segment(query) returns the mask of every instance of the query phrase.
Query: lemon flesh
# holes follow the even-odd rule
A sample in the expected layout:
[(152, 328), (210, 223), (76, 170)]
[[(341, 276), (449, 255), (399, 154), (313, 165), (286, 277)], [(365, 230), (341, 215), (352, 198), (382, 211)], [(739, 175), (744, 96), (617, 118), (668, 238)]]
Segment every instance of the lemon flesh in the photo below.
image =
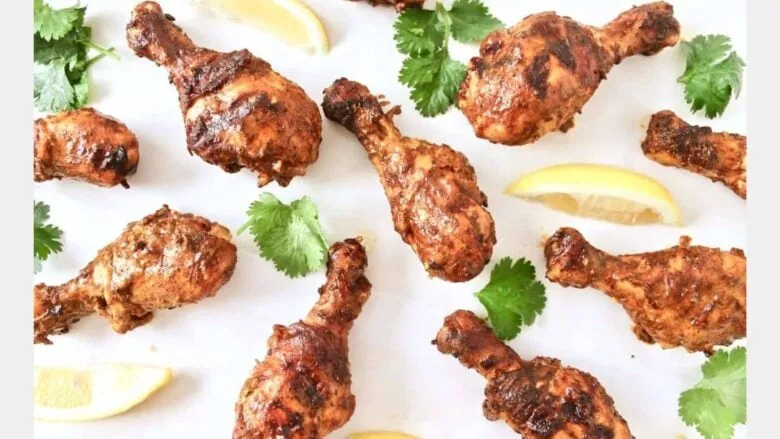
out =
[(650, 177), (628, 170), (613, 166), (589, 164), (566, 164), (547, 167), (523, 176), (514, 181), (505, 191), (510, 195), (543, 203), (554, 209), (579, 216), (594, 218), (622, 224), (641, 224), (662, 223), (670, 225), (681, 225), (681, 217), (679, 209), (671, 194), (665, 187)]
[(327, 53), (329, 49), (329, 39), (324, 25), (317, 15), (302, 0), (199, 0), (200, 3), (218, 12), (261, 29), (267, 31), (288, 44), (317, 53)]
[(385, 431), (370, 431), (368, 432), (363, 432), (350, 434), (347, 439), (418, 439), (416, 437), (401, 433), (397, 432)]
[(80, 422), (106, 418), (126, 411), (139, 404), (170, 381), (172, 374), (171, 368), (112, 364), (80, 369), (57, 367), (36, 367), (34, 371), (34, 417), (38, 420), (52, 422)]

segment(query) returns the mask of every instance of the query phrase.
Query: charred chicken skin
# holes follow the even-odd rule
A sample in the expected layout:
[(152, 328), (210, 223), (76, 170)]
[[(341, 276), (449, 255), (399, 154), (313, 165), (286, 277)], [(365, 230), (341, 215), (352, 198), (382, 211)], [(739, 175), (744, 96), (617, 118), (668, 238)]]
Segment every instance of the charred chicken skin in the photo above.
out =
[(174, 308), (213, 296), (232, 276), (237, 260), (237, 248), (231, 241), (230, 231), (224, 227), (201, 217), (177, 212), (164, 206), (156, 212), (128, 225), (119, 238), (99, 251), (95, 259), (79, 272), (76, 278), (60, 286), (36, 285), (33, 290), (34, 308), (34, 343), (50, 344), (49, 336), (68, 332), (71, 325), (82, 318), (95, 312), (108, 319), (114, 331), (124, 333), (150, 321), (154, 310)]
[(481, 44), (480, 55), (470, 61), (466, 78), (462, 84), (457, 99), (457, 104), (472, 125), (477, 136), (498, 144), (521, 145), (533, 142), (547, 133), (558, 130), (565, 132), (574, 125), (573, 119), (594, 93), (611, 68), (627, 57), (638, 54), (652, 55), (678, 42), (681, 27), (673, 16), (673, 7), (665, 2), (656, 2), (633, 8), (623, 13), (603, 28), (597, 28), (581, 24), (567, 17), (562, 17), (553, 12), (544, 12), (528, 16), (513, 27), (490, 34)]
[(723, 132), (713, 132), (712, 128), (690, 125), (671, 111), (665, 110), (654, 114), (651, 118), (645, 139), (642, 144), (642, 149), (645, 155), (652, 160), (664, 165), (678, 167), (705, 176), (716, 182), (721, 182), (745, 200), (747, 191), (746, 178), (747, 171), (746, 152), (746, 136)]
[(364, 248), (357, 240), (349, 239), (333, 245), (330, 249), (326, 283), (319, 290), (319, 300), (303, 320), (290, 326), (275, 325), (268, 343), (267, 357), (257, 364), (241, 390), (236, 407), (237, 418), (232, 439), (320, 439), (342, 426), (349, 420), (355, 409), (355, 398), (350, 389), (351, 383), (348, 354), (348, 334), (363, 305), (370, 296), (371, 285), (364, 275), (367, 259)]
[(467, 281), (478, 275), (490, 259), (496, 242), (494, 222), (487, 208), (487, 198), (478, 187), (475, 172), (465, 156), (446, 145), (435, 145), (423, 140), (404, 137), (395, 126), (391, 117), (401, 111), (396, 107), (385, 113), (379, 101), (361, 84), (341, 78), (325, 91), (323, 105), (325, 115), (351, 131), (363, 145), (379, 175), (391, 208), (395, 228), (405, 242), (413, 248), (430, 275), (454, 282)]
[(578, 288), (593, 287), (607, 293), (621, 304), (635, 324), (634, 331), (641, 340), (651, 343), (655, 342), (665, 348), (681, 346), (691, 352), (700, 351), (710, 354), (716, 345), (726, 345), (746, 336), (746, 259), (742, 250), (732, 249), (728, 251), (700, 246), (691, 246), (689, 237), (680, 238), (680, 245), (665, 250), (639, 254), (613, 256), (591, 246), (578, 231), (570, 228), (562, 228), (549, 238), (545, 247), (548, 279), (559, 284)]
[(139, 160), (139, 150), (137, 138), (124, 124), (91, 108), (85, 108), (61, 113), (36, 120), (34, 124), (34, 181), (41, 182), (53, 179), (71, 178), (106, 187), (118, 185), (129, 187), (125, 179), (136, 172)]
[[(420, 8), (424, 5), (424, 0), (367, 0), (369, 4), (373, 6), (382, 5), (392, 6), (399, 12), (400, 12), (407, 8)], [(353, 1), (360, 1), (358, 0), (350, 0)]]
[(612, 399), (594, 376), (576, 369), (562, 366), (557, 359), (538, 357), (530, 361), (524, 361), (508, 346), (498, 339), (482, 320), (469, 311), (459, 310), (445, 318), (444, 324), (433, 342), (440, 352), (452, 355), (468, 368), (474, 369), (488, 380), (483, 407), (484, 416), (491, 421), (502, 420), (525, 439), (629, 439), (633, 438), (626, 422), (616, 410)]
[(287, 186), (293, 177), (304, 175), (307, 167), (317, 160), (321, 140), (322, 120), (317, 106), (298, 85), (275, 72), (268, 63), (254, 56), (247, 50), (222, 53), (196, 46), (173, 21), (173, 17), (164, 13), (158, 3), (146, 1), (135, 7), (127, 31), (128, 44), (137, 55), (150, 59), (168, 70), (170, 82), (178, 89), (180, 106), (183, 114), (189, 151), (232, 174), (246, 167), (258, 174), (259, 187), (275, 181), (282, 186)]

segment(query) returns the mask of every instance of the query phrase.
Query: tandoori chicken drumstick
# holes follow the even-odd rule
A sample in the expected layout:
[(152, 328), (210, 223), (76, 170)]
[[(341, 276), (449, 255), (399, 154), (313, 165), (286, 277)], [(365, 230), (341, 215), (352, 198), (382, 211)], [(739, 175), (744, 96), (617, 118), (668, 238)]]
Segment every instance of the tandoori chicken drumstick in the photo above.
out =
[(690, 237), (680, 238), (680, 245), (664, 250), (638, 254), (612, 256), (594, 247), (575, 229), (561, 228), (546, 242), (547, 278), (559, 284), (578, 288), (593, 287), (607, 293), (621, 304), (635, 324), (634, 331), (641, 340), (651, 343), (655, 342), (665, 348), (681, 346), (688, 350), (711, 353), (715, 345), (728, 345), (746, 335), (746, 257), (741, 249), (724, 250), (690, 245)]
[(147, 0), (136, 6), (126, 30), (129, 47), (138, 55), (149, 59), (168, 70), (170, 82), (178, 89), (180, 107), (183, 114), (189, 151), (233, 174), (246, 167), (258, 174), (258, 185), (263, 186), (274, 180), (286, 187), (294, 176), (304, 175), (307, 167), (317, 160), (321, 140), (322, 122), (318, 107), (298, 85), (274, 71), (269, 64), (245, 50), (223, 53), (196, 46), (180, 28), (173, 23), (173, 17), (163, 12), (159, 4)]
[(491, 421), (502, 420), (525, 439), (633, 439), (627, 424), (614, 407), (614, 402), (594, 376), (576, 369), (562, 366), (557, 359), (538, 357), (530, 361), (524, 361), (508, 346), (498, 339), (482, 320), (469, 311), (459, 310), (447, 317), (434, 342), (440, 352), (452, 355), (468, 368), (474, 369), (488, 380), (483, 407), (484, 416)]
[(326, 117), (337, 122), (352, 132), (364, 146), (372, 163), (379, 175), (391, 208), (395, 228), (405, 242), (413, 248), (429, 274), (452, 282), (467, 281), (478, 275), (492, 256), (493, 247), (496, 242), (494, 222), (487, 208), (487, 198), (478, 186), (475, 172), (465, 156), (446, 145), (436, 145), (423, 140), (403, 136), (393, 123), (392, 117), (400, 111), (397, 107), (385, 113), (378, 99), (362, 84), (342, 78), (325, 90), (323, 106)]
[(303, 320), (289, 326), (275, 325), (268, 343), (267, 357), (255, 366), (252, 374), (242, 387), (236, 407), (236, 422), (232, 439), (321, 439), (346, 423), (354, 413), (356, 401), (351, 391), (351, 379), (348, 354), (348, 333), (370, 295), (371, 285), (364, 275), (367, 259), (363, 246), (356, 239), (348, 239), (330, 246), (326, 283), (320, 288), (318, 301)]
[(466, 78), (461, 85), (457, 100), (458, 106), (471, 123), (477, 136), (505, 145), (520, 145), (533, 142), (549, 132), (560, 130), (565, 132), (574, 125), (573, 119), (594, 93), (611, 68), (627, 57), (638, 54), (653, 55), (666, 47), (675, 45), (679, 39), (680, 27), (673, 15), (673, 6), (664, 2), (655, 2), (630, 9), (602, 28), (587, 26), (551, 11), (530, 15), (511, 28), (490, 33), (481, 44), (480, 55), (470, 61)]
[(746, 182), (747, 167), (746, 154), (746, 136), (723, 132), (715, 132), (709, 127), (690, 125), (669, 110), (656, 112), (651, 118), (647, 131), (647, 135), (641, 146), (644, 153), (647, 157), (661, 164), (681, 168), (705, 176), (716, 182), (721, 182), (742, 198), (746, 198), (747, 187)]
[(95, 312), (108, 319), (114, 331), (124, 333), (150, 321), (155, 310), (174, 308), (213, 296), (232, 276), (237, 260), (237, 248), (231, 241), (231, 232), (224, 227), (199, 216), (177, 212), (164, 206), (156, 212), (128, 225), (119, 238), (99, 251), (97, 256), (72, 280), (59, 286), (36, 285), (33, 290), (34, 308), (34, 342), (50, 344), (49, 336), (68, 332), (71, 325), (82, 318)]
[(125, 187), (129, 187), (125, 179), (136, 172), (139, 161), (139, 150), (137, 138), (124, 124), (91, 108), (84, 108), (77, 110), (67, 111), (36, 120), (34, 124), (34, 181), (41, 182), (53, 179), (71, 178), (88, 182), (96, 185), (108, 187), (120, 184)]

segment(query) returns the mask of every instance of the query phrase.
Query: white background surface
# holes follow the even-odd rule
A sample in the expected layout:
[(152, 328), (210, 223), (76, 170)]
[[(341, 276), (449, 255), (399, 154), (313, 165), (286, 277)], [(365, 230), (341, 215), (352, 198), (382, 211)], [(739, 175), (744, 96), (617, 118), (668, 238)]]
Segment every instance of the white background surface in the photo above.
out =
[[(379, 428), (403, 431), (427, 439), (517, 438), (505, 424), (482, 418), (483, 379), (430, 345), (445, 316), (460, 307), (485, 314), (473, 294), (487, 282), (493, 263), (504, 256), (529, 258), (544, 276), (541, 239), (563, 225), (576, 227), (596, 246), (614, 253), (644, 252), (674, 245), (681, 234), (692, 235), (695, 244), (728, 248), (745, 246), (745, 203), (725, 187), (694, 174), (656, 164), (644, 157), (639, 146), (650, 114), (668, 107), (692, 123), (709, 124), (716, 130), (746, 133), (746, 89), (719, 120), (711, 121), (690, 114), (676, 79), (685, 67), (679, 46), (654, 57), (633, 57), (616, 66), (566, 134), (552, 133), (531, 146), (510, 148), (475, 138), (464, 116), (455, 109), (435, 119), (425, 119), (415, 112), (407, 91), (396, 79), (402, 59), (392, 43), (393, 10), (338, 0), (309, 0), (328, 26), (334, 48), (327, 56), (317, 57), (284, 46), (262, 32), (200, 10), (185, 0), (162, 0), (163, 6), (196, 43), (223, 51), (246, 48), (301, 85), (317, 103), (324, 88), (341, 75), (362, 82), (405, 110), (396, 120), (403, 133), (450, 145), (466, 153), (476, 170), (496, 224), (498, 241), (491, 264), (473, 281), (460, 285), (428, 278), (413, 251), (394, 233), (388, 205), (377, 177), (358, 141), (339, 126), (326, 120), (319, 161), (285, 190), (274, 184), (266, 188), (287, 202), (306, 194), (316, 201), (326, 235), (331, 242), (361, 233), (375, 237), (367, 274), (374, 292), (350, 335), (350, 356), (357, 410), (349, 423), (329, 437), (342, 439), (352, 432)], [(117, 361), (171, 365), (176, 375), (168, 386), (125, 415), (87, 424), (36, 424), (36, 438), (230, 438), (236, 398), (255, 361), (265, 355), (267, 338), (274, 323), (290, 324), (303, 316), (313, 303), (324, 276), (321, 271), (302, 279), (289, 280), (259, 256), (248, 234), (236, 238), (240, 256), (234, 277), (212, 300), (157, 314), (151, 323), (122, 336), (112, 333), (105, 320), (95, 315), (75, 325), (70, 334), (54, 337), (52, 346), (35, 346), (35, 364), (76, 364)], [(249, 170), (230, 175), (188, 154), (175, 89), (167, 83), (167, 73), (147, 60), (138, 58), (126, 47), (124, 29), (135, 1), (129, 0), (88, 0), (87, 20), (97, 43), (118, 48), (122, 61), (103, 60), (91, 69), (92, 93), (90, 105), (125, 122), (140, 138), (141, 158), (138, 173), (129, 180), (132, 189), (106, 189), (69, 181), (36, 184), (35, 198), (51, 204), (52, 222), (65, 230), (64, 252), (47, 261), (35, 282), (60, 283), (70, 278), (127, 225), (167, 203), (173, 208), (206, 216), (235, 230), (244, 222), (247, 205), (260, 193)], [(548, 304), (540, 318), (510, 343), (523, 357), (552, 356), (595, 375), (606, 388), (638, 439), (699, 437), (677, 417), (677, 394), (697, 381), (704, 355), (643, 344), (630, 332), (631, 323), (622, 308), (597, 290), (566, 289), (546, 281)], [(646, 226), (628, 227), (576, 218), (506, 196), (501, 192), (513, 178), (540, 167), (563, 162), (590, 162), (616, 164), (648, 174), (668, 187), (681, 206), (685, 227)], [(729, 35), (740, 55), (746, 60), (745, 13), (742, 1), (673, 1), (684, 39), (707, 32)], [(553, 10), (588, 24), (601, 25), (637, 2), (630, 0), (587, 2), (568, 0), (485, 1), (504, 23), (513, 24), (530, 13)], [(477, 46), (460, 47), (454, 53), (463, 61), (477, 53)]]

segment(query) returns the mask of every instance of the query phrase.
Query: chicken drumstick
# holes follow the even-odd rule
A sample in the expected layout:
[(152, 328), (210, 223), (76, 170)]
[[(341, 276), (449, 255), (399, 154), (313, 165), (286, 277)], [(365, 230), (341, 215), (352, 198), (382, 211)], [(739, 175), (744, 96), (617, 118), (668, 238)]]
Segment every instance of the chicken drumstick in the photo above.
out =
[(647, 135), (642, 144), (642, 150), (647, 157), (661, 164), (685, 169), (723, 183), (742, 198), (746, 198), (746, 148), (746, 136), (723, 132), (713, 132), (711, 128), (691, 125), (684, 121), (671, 111), (666, 110), (655, 113), (651, 118), (647, 131)]
[(147, 58), (169, 70), (169, 78), (179, 92), (180, 107), (183, 114), (189, 151), (198, 155), (206, 162), (220, 166), (226, 172), (235, 173), (245, 167), (258, 173), (258, 185), (263, 186), (275, 180), (282, 186), (286, 186), (294, 176), (304, 175), (307, 167), (317, 160), (321, 140), (322, 122), (318, 107), (298, 85), (275, 72), (268, 63), (254, 56), (247, 49), (226, 53), (222, 53), (196, 46), (173, 21), (173, 17), (163, 12), (159, 4), (147, 0), (136, 6), (126, 30), (129, 47), (139, 56)]
[(33, 290), (34, 306), (34, 343), (50, 344), (49, 336), (68, 332), (71, 324), (90, 314), (96, 312), (109, 320), (114, 332), (123, 333), (150, 322), (154, 310), (174, 308), (213, 296), (232, 276), (237, 260), (237, 248), (231, 241), (230, 231), (224, 227), (201, 217), (177, 212), (164, 206), (156, 212), (128, 225), (119, 238), (99, 251), (95, 259), (82, 269), (76, 278), (60, 286), (36, 285)]
[(656, 2), (633, 8), (623, 13), (603, 28), (587, 26), (552, 12), (530, 15), (511, 28), (492, 33), (481, 43), (480, 56), (471, 59), (466, 78), (462, 84), (457, 99), (457, 104), (472, 125), (477, 136), (498, 144), (519, 145), (533, 142), (549, 132), (557, 130), (566, 131), (573, 126), (573, 118), (591, 97), (610, 69), (627, 57), (638, 54), (652, 55), (669, 46), (675, 45), (679, 39), (680, 27), (673, 15), (673, 7), (665, 2)]
[(480, 318), (469, 311), (459, 310), (445, 318), (444, 324), (433, 342), (440, 352), (452, 355), (468, 368), (474, 369), (488, 380), (483, 407), (484, 416), (491, 421), (502, 420), (526, 439), (593, 439), (598, 438), (629, 439), (633, 438), (627, 424), (614, 407), (614, 402), (595, 377), (576, 369), (562, 366), (559, 360), (539, 356), (530, 361), (524, 361), (508, 346), (499, 340)]
[(363, 274), (367, 263), (366, 251), (357, 240), (349, 239), (333, 245), (330, 249), (326, 283), (319, 290), (319, 300), (303, 320), (288, 327), (275, 325), (268, 343), (267, 357), (257, 364), (241, 390), (236, 407), (237, 418), (232, 439), (321, 439), (350, 420), (355, 408), (355, 398), (350, 389), (351, 383), (348, 354), (348, 333), (370, 295), (371, 285)]
[(125, 178), (135, 173), (139, 162), (139, 150), (137, 138), (124, 124), (91, 108), (86, 108), (60, 113), (36, 120), (34, 124), (34, 181), (41, 182), (53, 179), (72, 178), (107, 187), (118, 185), (129, 187)]
[(656, 342), (665, 348), (682, 346), (689, 351), (702, 351), (709, 354), (715, 345), (727, 345), (746, 335), (746, 259), (742, 250), (732, 249), (727, 252), (712, 248), (690, 245), (690, 237), (680, 238), (680, 245), (665, 250), (639, 254), (612, 256), (590, 245), (576, 229), (561, 228), (546, 242), (547, 278), (564, 286), (583, 288), (591, 286), (604, 292), (618, 300), (635, 324), (634, 331), (639, 339), (649, 343)]
[(494, 222), (486, 208), (487, 198), (478, 187), (474, 170), (464, 155), (445, 145), (434, 145), (423, 140), (403, 137), (392, 121), (392, 117), (400, 111), (397, 107), (385, 113), (379, 101), (361, 84), (341, 78), (325, 91), (323, 105), (325, 116), (350, 130), (363, 145), (379, 175), (391, 207), (395, 229), (414, 250), (430, 275), (454, 282), (467, 281), (479, 274), (492, 256), (493, 247), (496, 242)]

